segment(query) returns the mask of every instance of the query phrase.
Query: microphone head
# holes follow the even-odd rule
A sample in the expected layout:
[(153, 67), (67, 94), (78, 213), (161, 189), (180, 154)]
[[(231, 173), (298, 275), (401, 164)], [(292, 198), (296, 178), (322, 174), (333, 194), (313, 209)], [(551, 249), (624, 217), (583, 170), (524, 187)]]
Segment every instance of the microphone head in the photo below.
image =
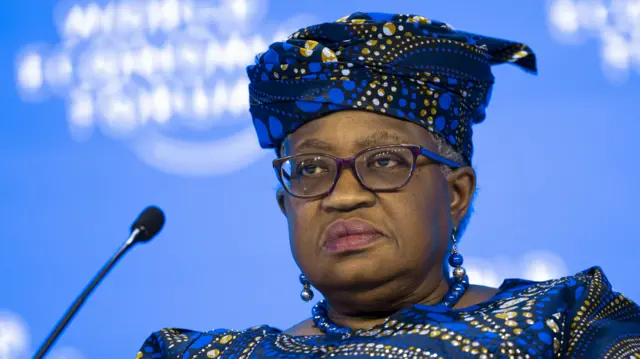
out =
[(136, 237), (136, 242), (146, 242), (152, 239), (155, 235), (159, 233), (163, 226), (165, 221), (165, 217), (163, 211), (159, 208), (155, 206), (150, 206), (143, 210), (131, 227), (132, 233), (136, 228), (141, 232)]

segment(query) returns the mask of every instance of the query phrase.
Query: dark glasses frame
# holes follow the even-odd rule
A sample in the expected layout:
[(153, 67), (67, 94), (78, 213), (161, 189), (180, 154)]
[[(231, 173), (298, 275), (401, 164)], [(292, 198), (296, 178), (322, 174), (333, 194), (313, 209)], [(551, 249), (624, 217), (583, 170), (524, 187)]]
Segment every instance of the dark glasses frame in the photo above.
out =
[[(331, 193), (334, 189), (344, 169), (350, 169), (361, 186), (370, 191), (393, 191), (403, 187), (409, 182), (413, 175), (416, 167), (417, 159), (420, 155), (426, 157), (436, 162), (450, 167), (455, 169), (463, 167), (463, 165), (443, 157), (419, 145), (409, 144), (398, 144), (394, 145), (386, 145), (373, 147), (362, 150), (349, 158), (341, 158), (322, 153), (304, 153), (284, 157), (273, 160), (273, 167), (276, 173), (277, 178), (284, 188), (291, 196), (299, 198), (312, 198), (324, 196)], [(411, 169), (406, 181), (399, 185), (394, 187), (382, 189), (372, 188), (364, 184), (362, 179), (355, 165), (356, 159), (365, 153), (375, 150), (390, 148), (400, 148), (409, 149), (413, 156), (413, 161)], [(283, 164), (288, 160), (302, 156), (321, 156), (333, 159), (336, 163), (336, 174), (332, 185), (327, 191), (317, 194), (305, 196), (292, 193), (285, 183), (283, 179), (284, 174), (282, 170)]]

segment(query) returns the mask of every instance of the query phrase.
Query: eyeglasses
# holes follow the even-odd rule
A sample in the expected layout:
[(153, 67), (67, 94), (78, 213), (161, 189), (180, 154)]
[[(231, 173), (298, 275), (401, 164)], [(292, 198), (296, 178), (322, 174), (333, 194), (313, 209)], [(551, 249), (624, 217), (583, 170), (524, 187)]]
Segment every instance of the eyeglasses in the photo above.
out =
[(292, 196), (302, 198), (309, 198), (323, 196), (332, 192), (335, 187), (343, 169), (351, 168), (359, 183), (365, 188), (371, 191), (393, 191), (405, 186), (411, 178), (415, 169), (418, 156), (424, 156), (438, 163), (454, 168), (459, 168), (463, 166), (447, 159), (418, 145), (401, 144), (374, 147), (366, 149), (349, 158), (339, 158), (325, 154), (301, 154), (279, 158), (273, 161), (273, 166), (277, 176), (286, 191)]

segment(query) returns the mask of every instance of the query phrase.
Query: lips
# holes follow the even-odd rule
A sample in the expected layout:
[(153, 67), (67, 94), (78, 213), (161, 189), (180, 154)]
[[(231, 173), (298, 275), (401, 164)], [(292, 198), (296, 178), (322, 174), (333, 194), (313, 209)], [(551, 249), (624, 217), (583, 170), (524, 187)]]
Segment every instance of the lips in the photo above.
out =
[(332, 253), (340, 253), (352, 251), (359, 251), (369, 246), (383, 235), (372, 225), (365, 221), (357, 219), (350, 220), (341, 220), (334, 222), (327, 228), (325, 236), (324, 246), (326, 250)]

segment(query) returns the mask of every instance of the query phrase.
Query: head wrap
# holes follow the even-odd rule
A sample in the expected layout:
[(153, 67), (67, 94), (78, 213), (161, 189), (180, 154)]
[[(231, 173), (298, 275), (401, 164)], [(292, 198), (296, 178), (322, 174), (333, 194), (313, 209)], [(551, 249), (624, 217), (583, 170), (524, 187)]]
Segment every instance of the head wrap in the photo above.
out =
[(537, 72), (535, 55), (527, 45), (455, 30), (447, 24), (420, 16), (379, 13), (355, 13), (337, 21), (306, 27), (292, 34), (286, 41), (273, 43), (267, 51), (257, 56), (255, 64), (248, 67), (250, 102), (250, 110), (260, 144), (263, 148), (278, 148), (285, 137), (307, 122), (340, 110), (363, 110), (383, 114), (412, 122), (445, 139), (470, 165), (473, 151), (471, 125), (483, 121), (494, 81), (490, 66), (509, 62), (533, 73)]

